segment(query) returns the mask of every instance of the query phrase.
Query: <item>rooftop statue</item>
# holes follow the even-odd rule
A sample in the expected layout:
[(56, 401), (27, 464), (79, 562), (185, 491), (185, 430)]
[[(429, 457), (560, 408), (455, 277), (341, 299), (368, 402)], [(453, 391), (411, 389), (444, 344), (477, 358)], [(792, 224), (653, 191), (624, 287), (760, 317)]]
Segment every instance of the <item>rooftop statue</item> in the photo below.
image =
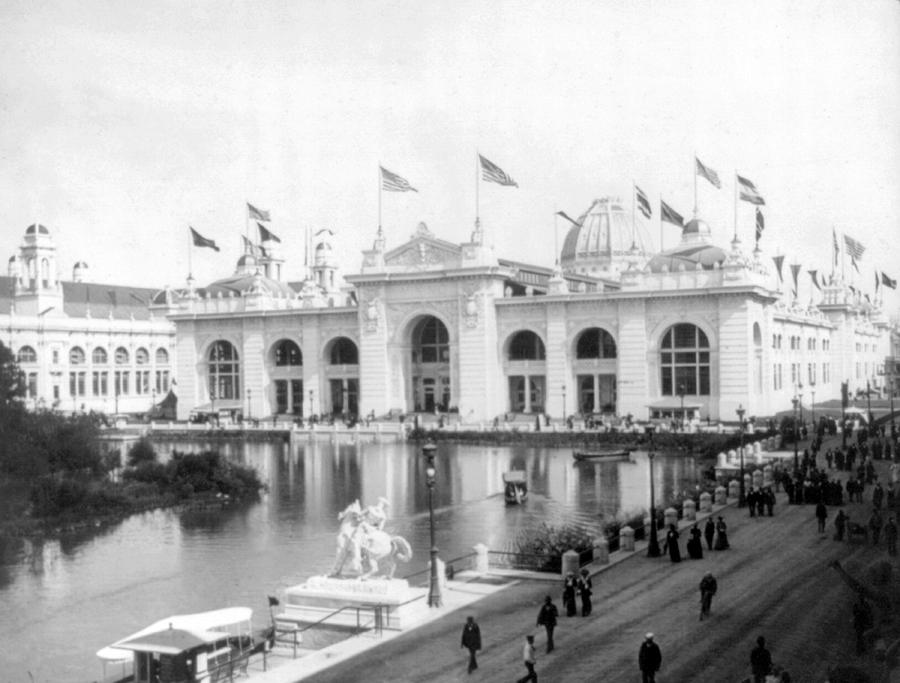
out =
[[(383, 576), (389, 579), (393, 578), (397, 563), (411, 561), (412, 550), (408, 542), (400, 535), (392, 535), (384, 530), (389, 502), (382, 496), (375, 505), (371, 505), (363, 509), (357, 499), (338, 515), (341, 526), (337, 538), (336, 560), (331, 576), (337, 578), (357, 578), (363, 580), (373, 576)], [(384, 569), (379, 569), (379, 562), (384, 562)]]

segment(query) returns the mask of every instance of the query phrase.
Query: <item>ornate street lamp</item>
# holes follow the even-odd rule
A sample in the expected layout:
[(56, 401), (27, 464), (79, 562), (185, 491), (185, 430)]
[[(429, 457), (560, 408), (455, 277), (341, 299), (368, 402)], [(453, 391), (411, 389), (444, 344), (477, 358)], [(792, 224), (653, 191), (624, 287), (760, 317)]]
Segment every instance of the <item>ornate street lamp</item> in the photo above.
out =
[(422, 451), (426, 461), (426, 485), (428, 489), (429, 515), (431, 548), (430, 553), (430, 578), (428, 600), (428, 607), (441, 607), (442, 603), (438, 575), (438, 550), (435, 540), (434, 510), (433, 499), (436, 471), (434, 462), (436, 446), (430, 442), (424, 445)]
[(677, 385), (677, 393), (680, 399), (680, 411), (681, 409), (680, 421), (682, 429), (686, 428), (685, 427), (685, 420), (684, 405), (685, 389), (686, 391), (685, 385), (682, 383)]
[(739, 491), (739, 497), (738, 506), (743, 508), (746, 504), (744, 474), (744, 430), (745, 424), (744, 419), (745, 411), (741, 403), (736, 411), (739, 418), (740, 424), (740, 468)]
[(248, 388), (246, 394), (247, 392), (247, 419), (250, 420), (252, 419), (252, 407), (251, 394), (251, 390), (252, 389)]
[(650, 530), (649, 542), (647, 552), (647, 557), (655, 558), (661, 555), (657, 534), (657, 518), (655, 502), (654, 467), (654, 460), (655, 454), (653, 440), (654, 426), (650, 425), (645, 428), (646, 433), (649, 439), (648, 452), (648, 457), (650, 468)]
[(811, 418), (812, 426), (813, 438), (816, 438), (818, 433), (815, 417), (815, 381), (810, 381), (811, 397)]
[(566, 421), (566, 388), (564, 383), (561, 388), (562, 394), (562, 418), (564, 425)]
[(793, 418), (794, 446), (794, 466), (795, 472), (799, 470), (798, 449), (798, 404), (800, 403), (800, 399), (796, 396), (792, 399), (793, 407)]
[(871, 391), (870, 382), (871, 381), (867, 380), (867, 388), (866, 392), (867, 404), (867, 432), (871, 434), (871, 430), (873, 421), (872, 419), (871, 402)]
[(313, 416), (313, 391), (311, 388), (309, 391), (309, 406), (310, 404), (309, 413), (309, 419), (311, 420)]

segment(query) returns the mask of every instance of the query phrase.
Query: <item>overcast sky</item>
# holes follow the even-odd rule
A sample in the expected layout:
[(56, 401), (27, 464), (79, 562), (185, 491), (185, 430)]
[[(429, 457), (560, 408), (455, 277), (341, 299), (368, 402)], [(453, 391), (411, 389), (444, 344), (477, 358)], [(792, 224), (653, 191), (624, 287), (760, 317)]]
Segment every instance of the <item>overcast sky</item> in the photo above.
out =
[[(867, 247), (856, 282), (872, 291), (875, 268), (900, 280), (900, 190), (900, 4), (897, 0), (777, 2), (560, 2), (556, 1), (340, 2), (54, 2), (5, 0), (1, 5), (0, 245), (12, 256), (27, 225), (39, 220), (54, 231), (64, 279), (77, 259), (89, 262), (92, 281), (151, 286), (182, 285), (188, 269), (188, 224), (223, 247), (221, 253), (195, 248), (192, 267), (200, 285), (233, 272), (246, 222), (245, 201), (271, 212), (292, 280), (302, 274), (304, 229), (333, 229), (346, 273), (359, 270), (360, 249), (370, 247), (378, 224), (378, 163), (406, 178), (419, 193), (383, 193), (383, 223), (390, 248), (402, 243), (423, 220), (437, 237), (457, 242), (469, 239), (475, 217), (476, 149), (518, 180), (519, 189), (482, 183), (479, 214), (499, 256), (552, 266), (555, 210), (578, 216), (597, 197), (612, 194), (630, 205), (633, 180), (649, 194), (655, 210), (648, 232), (659, 242), (659, 195), (688, 218), (693, 210), (693, 154), (721, 175), (723, 190), (699, 180), (699, 208), (720, 243), (727, 244), (734, 228), (734, 171), (752, 180), (766, 199), (763, 249), (803, 265), (803, 288), (808, 289), (807, 268), (831, 271), (831, 228), (855, 237)], [(753, 248), (753, 206), (740, 202), (737, 227), (747, 249)], [(665, 247), (677, 243), (677, 229), (666, 227)]]

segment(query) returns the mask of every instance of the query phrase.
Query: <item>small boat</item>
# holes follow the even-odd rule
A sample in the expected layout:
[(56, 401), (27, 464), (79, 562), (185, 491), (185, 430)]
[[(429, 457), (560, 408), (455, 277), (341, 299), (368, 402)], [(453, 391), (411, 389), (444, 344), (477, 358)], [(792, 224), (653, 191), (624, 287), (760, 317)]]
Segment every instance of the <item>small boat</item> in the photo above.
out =
[(527, 491), (526, 472), (522, 470), (515, 470), (503, 473), (504, 489), (504, 496), (507, 504), (519, 504), (524, 503), (527, 498)]
[(96, 653), (102, 662), (106, 681), (106, 665), (122, 665), (122, 676), (115, 679), (118, 683), (204, 683), (227, 679), (229, 672), (246, 671), (250, 656), (265, 651), (272, 635), (267, 631), (254, 634), (251, 623), (252, 609), (245, 607), (232, 607), (200, 613), (169, 616), (100, 650)]
[(573, 457), (577, 462), (590, 461), (622, 461), (630, 459), (630, 451), (627, 449), (607, 451), (573, 451)]

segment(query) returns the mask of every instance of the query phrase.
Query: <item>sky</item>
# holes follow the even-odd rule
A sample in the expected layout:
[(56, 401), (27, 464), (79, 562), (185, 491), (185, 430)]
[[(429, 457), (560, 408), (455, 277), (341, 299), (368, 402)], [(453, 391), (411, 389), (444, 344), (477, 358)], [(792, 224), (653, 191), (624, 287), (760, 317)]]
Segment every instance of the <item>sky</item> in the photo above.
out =
[[(332, 229), (344, 273), (357, 272), (379, 224), (379, 164), (407, 179), (419, 192), (381, 193), (381, 219), (389, 249), (403, 243), (423, 221), (437, 237), (455, 242), (469, 240), (476, 214), (476, 151), (491, 159), (518, 182), (519, 188), (480, 183), (478, 213), (498, 256), (550, 267), (567, 226), (553, 217), (558, 209), (577, 217), (599, 196), (617, 196), (630, 207), (634, 182), (649, 195), (655, 213), (647, 227), (658, 247), (660, 197), (688, 218), (694, 209), (694, 155), (723, 178), (721, 191), (700, 178), (697, 184), (698, 209), (720, 244), (727, 245), (735, 229), (734, 172), (752, 180), (765, 199), (764, 259), (777, 254), (802, 265), (801, 301), (812, 294), (807, 269), (831, 272), (833, 231), (848, 234), (867, 247), (857, 275), (846, 260), (844, 271), (861, 288), (872, 293), (876, 270), (900, 280), (900, 191), (900, 3), (896, 0), (839, 0), (772, 2), (458, 0), (451, 2), (310, 0), (154, 2), (2, 0), (3, 57), (0, 61), (0, 245), (14, 255), (27, 225), (40, 221), (53, 231), (64, 280), (79, 259), (90, 264), (89, 281), (147, 286), (181, 286), (189, 269), (189, 224), (223, 250), (193, 249), (190, 266), (200, 285), (232, 273), (247, 226), (246, 201), (271, 212), (289, 280), (303, 277), (305, 230)], [(753, 245), (754, 206), (738, 202), (737, 231), (748, 251)], [(664, 247), (678, 243), (678, 229), (665, 227)], [(895, 315), (900, 296), (888, 290), (886, 309)]]

